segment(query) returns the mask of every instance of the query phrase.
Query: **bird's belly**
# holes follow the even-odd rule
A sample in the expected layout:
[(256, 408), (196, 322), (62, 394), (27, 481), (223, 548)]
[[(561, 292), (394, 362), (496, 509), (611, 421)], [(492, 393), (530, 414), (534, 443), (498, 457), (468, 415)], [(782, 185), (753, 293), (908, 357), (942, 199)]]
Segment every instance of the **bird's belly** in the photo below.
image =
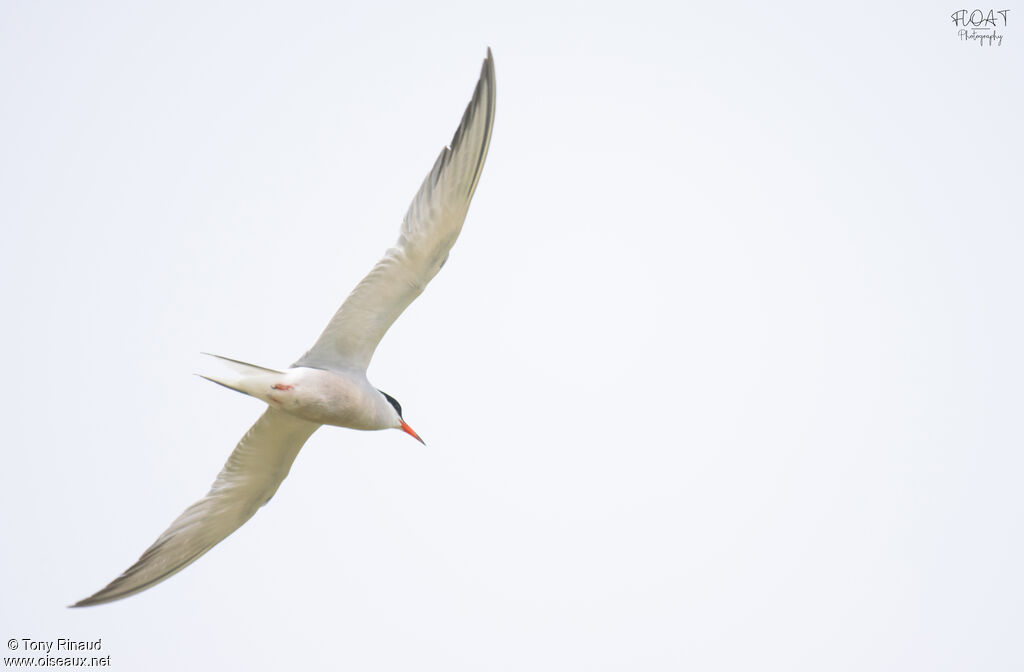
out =
[(373, 406), (368, 401), (365, 386), (334, 373), (315, 369), (298, 368), (290, 370), (266, 392), (267, 404), (301, 418), (317, 423), (365, 430), (380, 429), (372, 412)]

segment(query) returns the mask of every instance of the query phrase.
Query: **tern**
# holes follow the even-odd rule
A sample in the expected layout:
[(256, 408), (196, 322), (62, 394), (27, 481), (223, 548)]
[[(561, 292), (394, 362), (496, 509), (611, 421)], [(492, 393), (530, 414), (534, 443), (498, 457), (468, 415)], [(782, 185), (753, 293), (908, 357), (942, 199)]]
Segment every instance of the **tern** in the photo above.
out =
[(187, 508), (131, 567), (100, 591), (70, 606), (79, 608), (118, 600), (147, 589), (185, 568), (248, 521), (276, 492), (304, 443), (323, 424), (362, 430), (401, 429), (422, 443), (418, 434), (403, 420), (401, 406), (393, 397), (373, 387), (365, 374), (373, 353), (386, 331), (440, 270), (460, 233), (489, 148), (495, 110), (495, 78), (492, 54), (489, 48), (475, 90), (449, 146), (444, 147), (416, 194), (404, 218), (398, 240), (344, 301), (312, 347), (284, 372), (217, 356), (227, 373), (202, 377), (261, 400), (269, 406), (236, 446), (206, 496)]

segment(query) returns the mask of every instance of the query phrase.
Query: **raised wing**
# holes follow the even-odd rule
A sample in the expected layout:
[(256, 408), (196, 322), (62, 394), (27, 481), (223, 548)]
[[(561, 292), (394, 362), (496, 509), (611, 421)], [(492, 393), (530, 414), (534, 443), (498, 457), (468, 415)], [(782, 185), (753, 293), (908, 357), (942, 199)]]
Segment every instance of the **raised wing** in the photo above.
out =
[(292, 365), (333, 370), (365, 370), (379, 342), (389, 327), (440, 270), (460, 232), (481, 172), (490, 141), (495, 109), (495, 79), (492, 55), (489, 48), (473, 97), (449, 146), (443, 149), (412, 202), (403, 222), (398, 241), (348, 296), (311, 349)]
[(264, 504), (272, 497), (287, 474), (299, 450), (319, 425), (269, 407), (245, 435), (234, 450), (206, 496), (188, 508), (143, 554), (136, 563), (99, 592), (71, 606), (78, 607), (95, 605), (120, 599), (149, 588), (186, 567), (241, 526)]

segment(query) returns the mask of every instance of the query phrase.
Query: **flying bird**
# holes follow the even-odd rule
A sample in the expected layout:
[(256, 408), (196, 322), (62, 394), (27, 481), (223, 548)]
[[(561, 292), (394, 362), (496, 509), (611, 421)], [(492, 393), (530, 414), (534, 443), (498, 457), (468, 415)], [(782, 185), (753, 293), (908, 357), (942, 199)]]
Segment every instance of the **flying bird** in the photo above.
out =
[(240, 440), (206, 496), (187, 508), (131, 567), (100, 591), (70, 606), (81, 607), (115, 601), (147, 589), (185, 568), (248, 521), (276, 492), (305, 441), (323, 424), (362, 430), (400, 429), (423, 442), (403, 418), (401, 406), (393, 397), (375, 388), (366, 378), (367, 367), (381, 338), (406, 307), (419, 295), (444, 264), (460, 232), (487, 156), (495, 110), (495, 78), (492, 54), (489, 48), (473, 96), (449, 145), (443, 149), (416, 194), (404, 218), (398, 240), (343, 302), (312, 347), (284, 372), (217, 356), (226, 373), (202, 377), (264, 401), (268, 408)]

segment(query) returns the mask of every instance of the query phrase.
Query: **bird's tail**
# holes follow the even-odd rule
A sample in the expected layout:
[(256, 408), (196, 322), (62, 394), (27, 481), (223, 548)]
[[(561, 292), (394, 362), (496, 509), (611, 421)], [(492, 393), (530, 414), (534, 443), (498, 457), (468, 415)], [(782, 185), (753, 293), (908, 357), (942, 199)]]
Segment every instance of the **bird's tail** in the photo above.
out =
[(201, 353), (208, 356), (216, 358), (222, 366), (222, 371), (215, 373), (198, 373), (200, 377), (223, 386), (258, 398), (262, 398), (261, 392), (268, 387), (267, 383), (268, 379), (277, 379), (284, 375), (283, 372), (208, 353)]

